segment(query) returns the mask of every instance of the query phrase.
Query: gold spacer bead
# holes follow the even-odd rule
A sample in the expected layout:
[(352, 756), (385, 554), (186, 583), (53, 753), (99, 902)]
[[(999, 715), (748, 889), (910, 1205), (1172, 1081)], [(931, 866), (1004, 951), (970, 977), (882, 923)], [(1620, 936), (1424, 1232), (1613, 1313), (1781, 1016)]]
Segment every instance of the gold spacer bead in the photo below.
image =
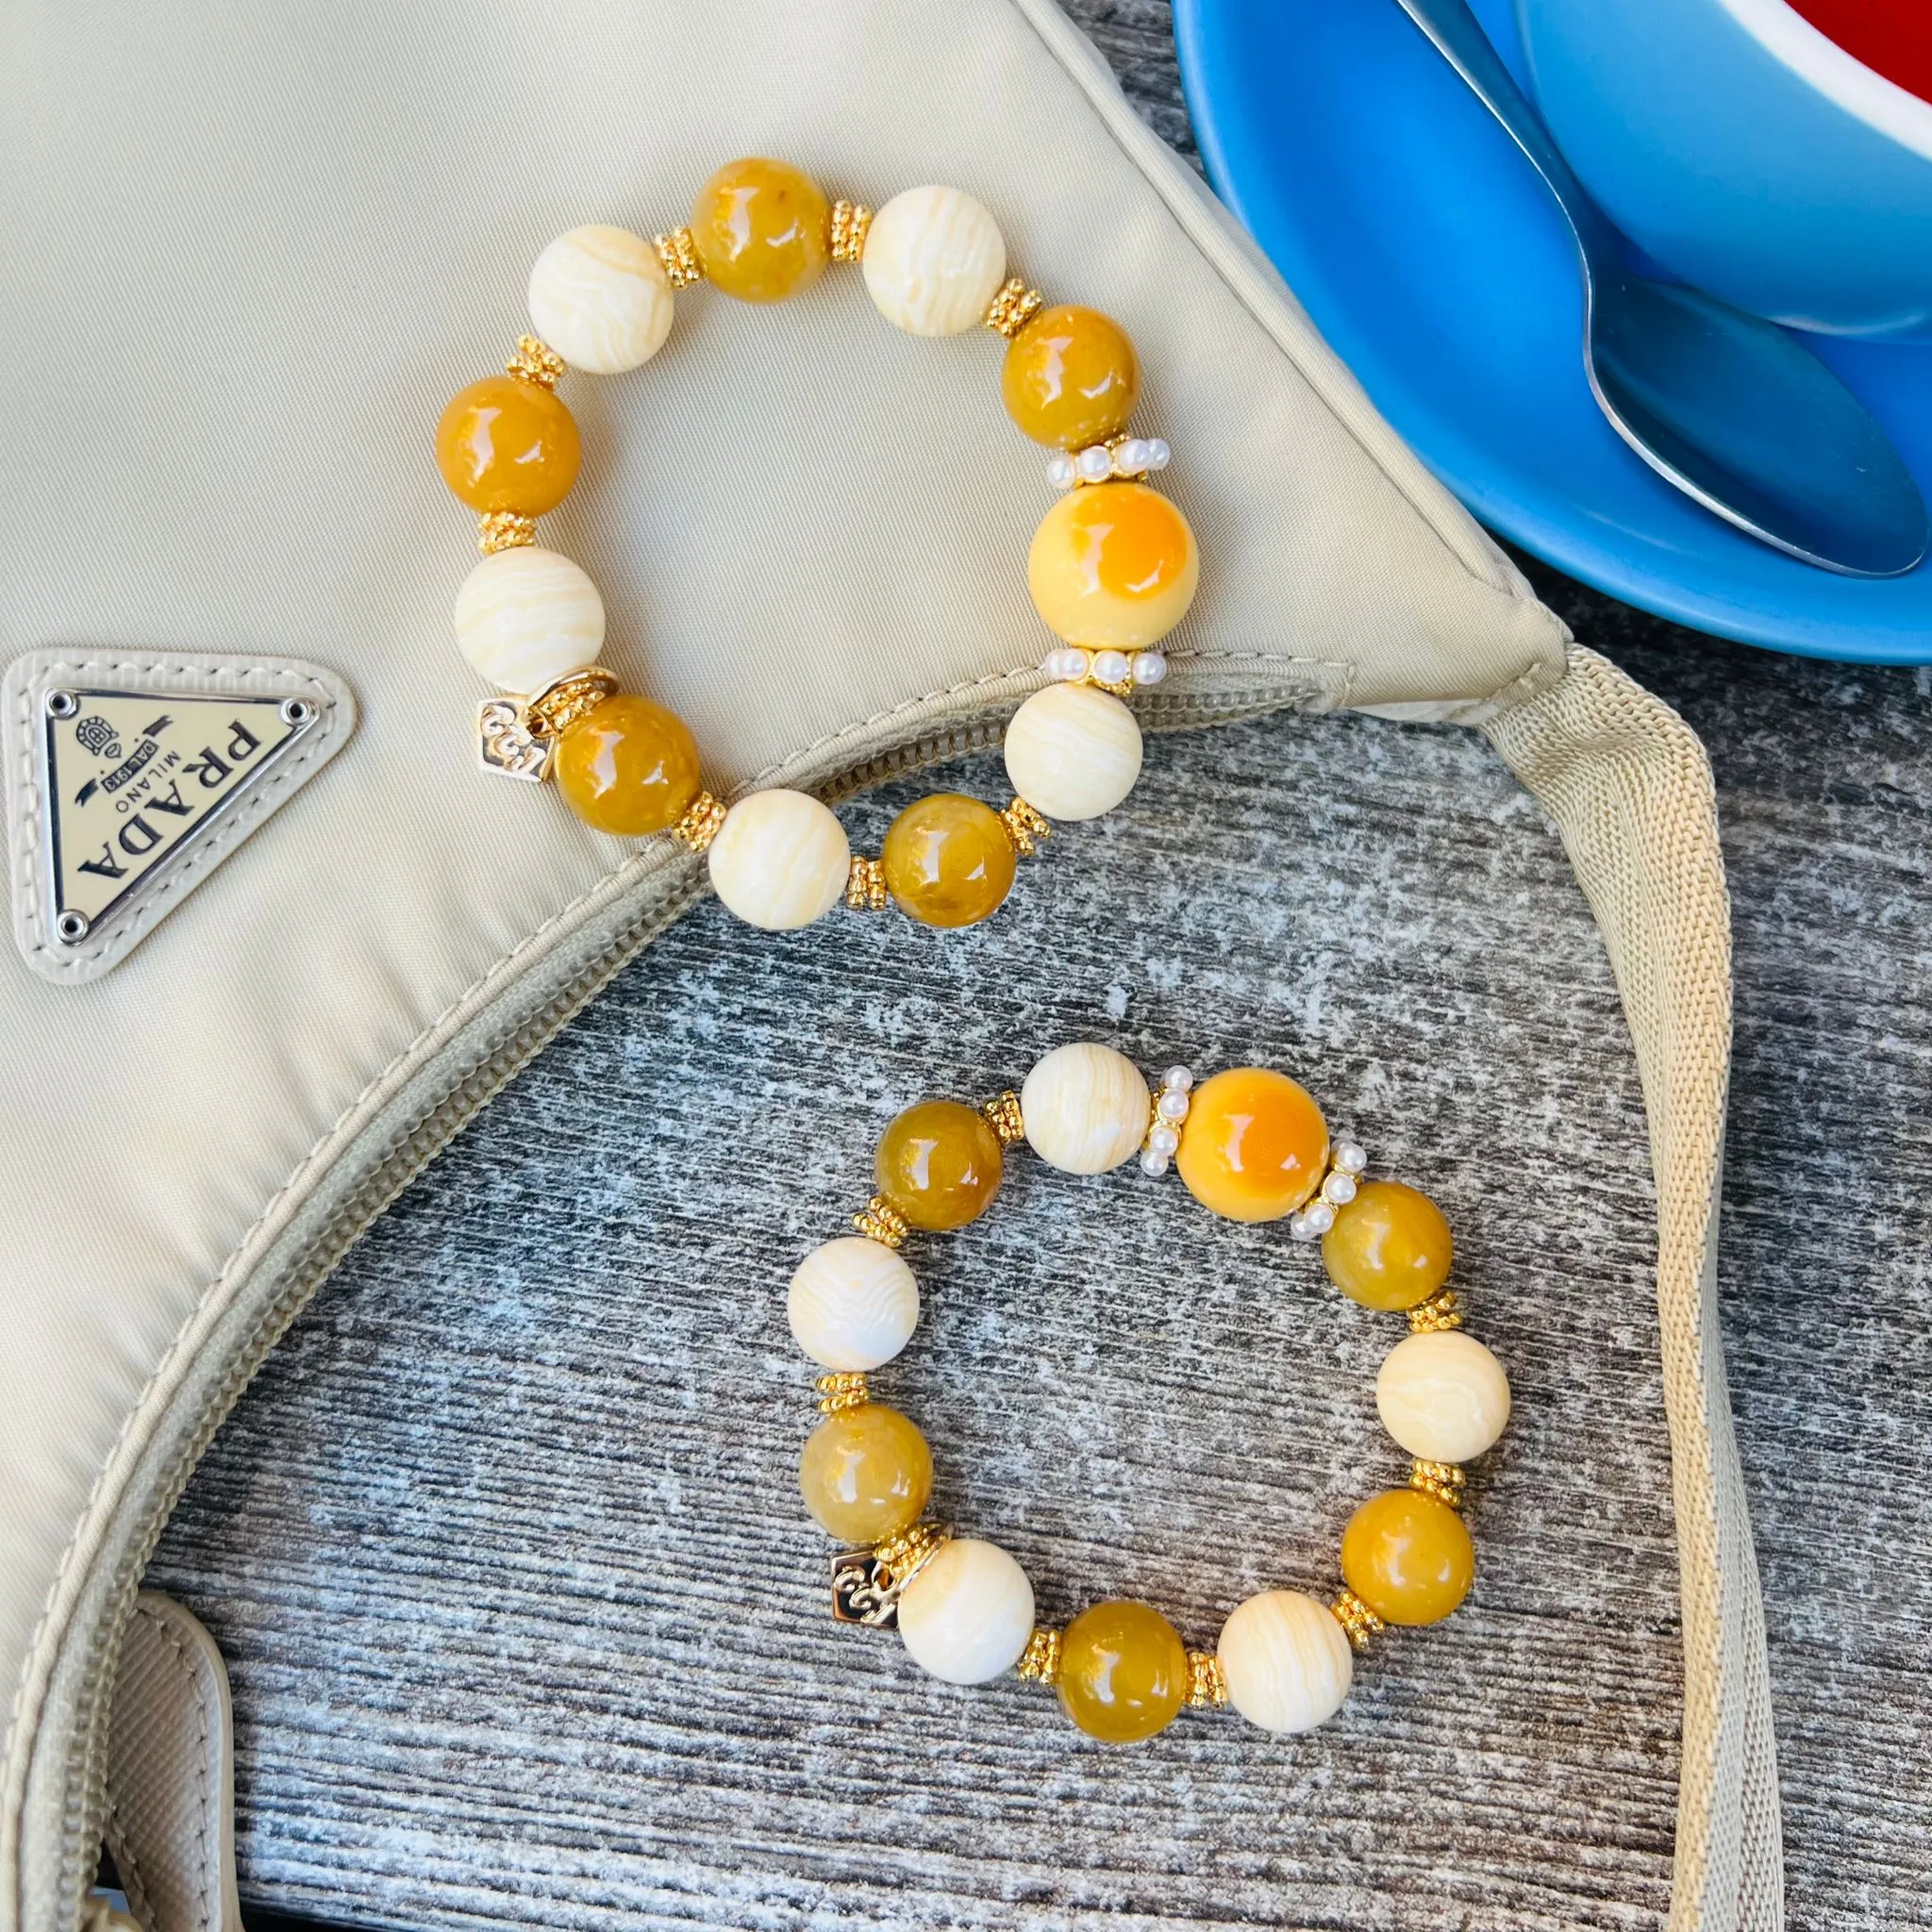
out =
[(1010, 1089), (984, 1102), (979, 1110), (992, 1129), (1003, 1147), (1016, 1145), (1024, 1139), (1024, 1126), (1019, 1095)]
[(1027, 287), (1023, 277), (1012, 277), (1006, 282), (993, 297), (984, 317), (985, 325), (1009, 341), (1044, 307), (1044, 298), (1039, 291)]
[(680, 226), (671, 231), (655, 235), (652, 242), (674, 291), (689, 287), (704, 279), (704, 269), (689, 226)]
[(874, 211), (865, 205), (841, 199), (834, 202), (831, 213), (830, 253), (833, 262), (857, 262), (861, 259)]
[(724, 824), (727, 809), (724, 803), (707, 791), (701, 790), (690, 808), (672, 829), (672, 836), (696, 853), (704, 853), (713, 841)]
[(946, 1526), (928, 1520), (918, 1523), (874, 1546), (874, 1580), (878, 1589), (896, 1596), (952, 1539), (952, 1530)]
[(529, 700), (525, 708), (532, 736), (557, 737), (617, 692), (619, 681), (608, 672), (594, 664), (562, 675)]
[(1431, 1333), (1460, 1328), (1465, 1324), (1461, 1303), (1456, 1291), (1444, 1288), (1407, 1313), (1407, 1322), (1412, 1334)]
[(558, 381), (567, 371), (565, 360), (539, 338), (526, 334), (517, 338), (516, 353), (506, 363), (506, 371), (512, 377), (549, 390), (554, 390)]
[(1331, 1610), (1342, 1626), (1354, 1650), (1357, 1652), (1366, 1651), (1373, 1637), (1387, 1627), (1383, 1621), (1350, 1590), (1344, 1589), (1331, 1606)]
[(818, 1394), (817, 1408), (821, 1415), (829, 1416), (846, 1412), (865, 1406), (870, 1400), (869, 1383), (865, 1373), (841, 1373), (824, 1374), (817, 1378), (815, 1386)]
[(894, 1250), (902, 1246), (908, 1231), (908, 1222), (882, 1195), (874, 1194), (864, 1209), (853, 1217), (853, 1224), (859, 1233)]
[(862, 911), (882, 911), (887, 909), (890, 898), (882, 860), (853, 855), (844, 894), (844, 903), (851, 909)]
[(1453, 1508), (1458, 1509), (1462, 1507), (1467, 1477), (1463, 1469), (1455, 1464), (1416, 1457), (1412, 1464), (1409, 1485), (1412, 1489), (1434, 1497)]
[(1225, 1682), (1217, 1656), (1208, 1651), (1189, 1650), (1187, 1655), (1191, 1674), (1191, 1682), (1187, 1701), (1189, 1707), (1223, 1708), (1228, 1701)]
[(1024, 1681), (1052, 1684), (1058, 1681), (1060, 1667), (1062, 1640), (1059, 1630), (1036, 1625), (1016, 1666), (1017, 1674)]
[(507, 549), (533, 545), (536, 538), (536, 519), (514, 511), (498, 511), (485, 514), (478, 519), (477, 551), (486, 557)]
[(1047, 820), (1023, 798), (1017, 796), (998, 816), (1008, 839), (1017, 853), (1023, 857), (1033, 857), (1039, 844), (1051, 837), (1051, 827)]

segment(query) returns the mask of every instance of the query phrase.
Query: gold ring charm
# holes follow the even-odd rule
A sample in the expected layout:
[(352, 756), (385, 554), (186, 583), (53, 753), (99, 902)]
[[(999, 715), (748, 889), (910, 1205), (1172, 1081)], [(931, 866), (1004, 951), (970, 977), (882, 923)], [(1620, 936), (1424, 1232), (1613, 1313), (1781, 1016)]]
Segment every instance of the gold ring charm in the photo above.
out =
[[(788, 1313), (794, 1339), (818, 1365), (819, 1421), (801, 1454), (800, 1487), (810, 1515), (846, 1546), (833, 1560), (833, 1613), (842, 1621), (897, 1629), (915, 1662), (948, 1683), (980, 1685), (1007, 1673), (1055, 1685), (1064, 1712), (1083, 1730), (1108, 1742), (1141, 1741), (1163, 1729), (1184, 1707), (1231, 1705), (1255, 1725), (1277, 1735), (1307, 1731), (1336, 1714), (1352, 1685), (1354, 1655), (1388, 1627), (1436, 1624), (1461, 1604), (1474, 1578), (1474, 1549), (1462, 1516), (1465, 1464), (1495, 1444), (1509, 1419), (1509, 1382), (1493, 1354), (1461, 1330), (1461, 1307), (1445, 1285), (1454, 1252), (1448, 1223), (1427, 1196), (1399, 1182), (1368, 1178), (1365, 1150), (1332, 1135), (1314, 1098), (1287, 1075), (1266, 1068), (1230, 1068), (1197, 1085), (1187, 1067), (1169, 1069), (1154, 1091), (1130, 1060), (1105, 1045), (1076, 1042), (1041, 1059), (1022, 1088), (975, 1108), (946, 1099), (921, 1101), (891, 1123), (875, 1150), (875, 1194), (855, 1220), (860, 1234), (826, 1241), (807, 1257), (789, 1285)], [(908, 1233), (956, 1230), (982, 1215), (999, 1191), (1007, 1151), (1024, 1141), (1053, 1168), (1099, 1174), (1135, 1159), (1150, 1177), (1176, 1169), (1191, 1194), (1217, 1215), (1241, 1222), (1284, 1222), (1294, 1241), (1320, 1243), (1329, 1279), (1359, 1306), (1407, 1315), (1410, 1333), (1385, 1357), (1375, 1386), (1381, 1422), (1410, 1461), (1407, 1481), (1363, 1502), (1342, 1532), (1340, 1591), (1325, 1599), (1292, 1589), (1271, 1589), (1235, 1607), (1211, 1651), (1191, 1649), (1159, 1611), (1136, 1601), (1096, 1603), (1060, 1629), (1036, 1624), (1034, 1590), (1017, 1560), (991, 1542), (957, 1534), (926, 1517), (935, 1479), (931, 1450), (911, 1420), (873, 1398), (871, 1374), (903, 1351), (919, 1321), (919, 1287), (900, 1247)]]
[[(529, 278), (532, 333), (520, 337), (504, 372), (464, 388), (442, 411), (435, 444), (444, 482), (478, 516), (481, 559), (463, 583), (454, 611), (458, 645), (499, 693), (478, 707), (478, 754), (487, 772), (556, 786), (588, 825), (623, 838), (668, 833), (707, 856), (712, 885), (730, 910), (761, 928), (798, 929), (843, 904), (866, 911), (891, 901), (926, 924), (962, 926), (991, 916), (1053, 821), (1084, 821), (1115, 808), (1133, 786), (1142, 759), (1140, 725), (1120, 699), (1166, 676), (1161, 641), (1186, 613), (1198, 583), (1198, 549), (1185, 516), (1144, 480), (1170, 460), (1164, 440), (1127, 433), (1140, 391), (1140, 363), (1127, 333), (1098, 310), (1046, 301), (1008, 270), (1005, 242), (991, 213), (967, 193), (937, 185), (906, 190), (877, 209), (829, 198), (811, 177), (787, 163), (749, 158), (722, 167), (698, 193), (690, 223), (651, 239), (604, 225), (571, 229), (541, 251)], [(608, 376), (641, 367), (667, 340), (677, 292), (704, 283), (744, 303), (772, 303), (808, 290), (833, 262), (858, 265), (874, 304), (893, 325), (919, 337), (988, 329), (1004, 344), (1000, 384), (1005, 408), (1021, 431), (1052, 450), (1047, 479), (1061, 493), (1033, 535), (1026, 566), (1034, 606), (1058, 641), (1042, 660), (1052, 681), (1023, 704), (1006, 734), (1006, 763), (1016, 795), (1003, 811), (957, 793), (923, 798), (893, 822), (878, 859), (854, 856), (838, 819), (819, 799), (783, 789), (753, 793), (725, 808), (703, 788), (697, 743), (678, 716), (597, 670), (606, 619), (598, 588), (575, 562), (537, 543), (537, 520), (562, 503), (577, 477), (577, 425), (557, 389), (570, 368)]]

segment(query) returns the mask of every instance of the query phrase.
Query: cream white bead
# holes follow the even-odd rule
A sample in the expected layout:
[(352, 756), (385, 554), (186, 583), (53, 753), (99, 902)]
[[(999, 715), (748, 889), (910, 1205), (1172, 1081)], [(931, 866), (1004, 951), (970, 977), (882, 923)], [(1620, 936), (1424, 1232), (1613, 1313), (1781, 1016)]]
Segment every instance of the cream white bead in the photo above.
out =
[(945, 1682), (963, 1686), (988, 1683), (1013, 1667), (1024, 1650), (1035, 1622), (1034, 1590), (1017, 1560), (995, 1545), (976, 1539), (954, 1539), (917, 1572), (899, 1598), (896, 1624), (909, 1656), (926, 1671)]
[(1109, 811), (1125, 798), (1139, 776), (1142, 757), (1141, 732), (1130, 710), (1115, 696), (1089, 686), (1061, 683), (1045, 687), (1029, 697), (1008, 724), (1005, 739), (1005, 762), (1013, 790), (1050, 820), (1085, 821)]
[(1352, 1685), (1353, 1665), (1350, 1642), (1335, 1614), (1314, 1598), (1300, 1591), (1272, 1591), (1244, 1600), (1228, 1618), (1219, 1640), (1217, 1655), (1230, 1703), (1250, 1723), (1277, 1736), (1304, 1732), (1319, 1726), (1340, 1709)]
[(1023, 1086), (1021, 1103), (1027, 1141), (1049, 1165), (1078, 1174), (1100, 1174), (1124, 1164), (1140, 1148), (1150, 1123), (1150, 1095), (1145, 1080), (1133, 1062), (1111, 1048), (1094, 1043), (1070, 1043), (1050, 1053), (1034, 1066)]
[(911, 335), (930, 337), (958, 334), (978, 325), (1006, 275), (1006, 252), (999, 227), (986, 207), (958, 189), (927, 185), (900, 192), (876, 211), (868, 232), (862, 258), (863, 279), (874, 304), (885, 319)]
[(1510, 1392), (1506, 1373), (1491, 1352), (1473, 1337), (1457, 1329), (1409, 1336), (1388, 1354), (1376, 1379), (1376, 1402), (1381, 1420), (1392, 1439), (1411, 1456), (1457, 1464), (1482, 1454), (1501, 1437), (1510, 1413)]
[(913, 1333), (919, 1317), (920, 1298), (913, 1274), (900, 1255), (881, 1243), (857, 1236), (829, 1241), (809, 1254), (793, 1275), (788, 1292), (788, 1315), (793, 1338), (809, 1357), (830, 1371), (846, 1373), (870, 1371), (897, 1357)]
[(573, 367), (604, 375), (640, 367), (663, 344), (673, 322), (674, 295), (665, 269), (651, 242), (616, 225), (591, 225), (572, 229), (550, 242), (534, 263), (528, 286), (528, 307), (535, 331)]
[(775, 789), (753, 793), (731, 806), (708, 851), (709, 878), (720, 900), (741, 920), (766, 930), (796, 930), (823, 917), (841, 897), (851, 867), (848, 836), (836, 815), (819, 800), (794, 791)]
[(565, 673), (595, 662), (605, 638), (605, 612), (600, 594), (589, 575), (570, 558), (542, 548), (527, 545), (503, 550), (482, 559), (467, 575), (458, 594), (453, 615), (459, 648), (474, 667), (499, 689), (530, 696)]

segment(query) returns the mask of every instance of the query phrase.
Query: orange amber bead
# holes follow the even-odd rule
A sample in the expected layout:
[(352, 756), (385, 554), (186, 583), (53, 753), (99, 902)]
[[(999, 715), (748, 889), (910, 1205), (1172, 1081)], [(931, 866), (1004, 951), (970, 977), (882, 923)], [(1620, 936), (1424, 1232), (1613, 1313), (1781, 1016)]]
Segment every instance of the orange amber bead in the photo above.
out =
[(1238, 1222), (1264, 1222), (1282, 1218), (1305, 1204), (1319, 1183), (1327, 1158), (1328, 1136), (1324, 1118), (1313, 1098), (1297, 1083), (1274, 1070), (1247, 1067), (1220, 1072), (1192, 1091), (1174, 1162), (1188, 1190), (1210, 1210)]
[(1062, 1635), (1058, 1690), (1063, 1711), (1081, 1730), (1108, 1743), (1139, 1742), (1163, 1730), (1182, 1708), (1189, 1691), (1191, 1675), (1185, 1647), (1172, 1624), (1150, 1606), (1119, 1599), (1093, 1606), (1074, 1619)]
[(1377, 1180), (1363, 1184), (1353, 1200), (1338, 1209), (1333, 1226), (1323, 1238), (1323, 1259), (1331, 1279), (1343, 1293), (1366, 1307), (1387, 1311), (1407, 1310), (1427, 1300), (1444, 1283), (1453, 1260), (1453, 1241), (1447, 1221), (1429, 1197), (1403, 1183)]
[(568, 407), (547, 389), (506, 375), (490, 376), (470, 385), (451, 400), (439, 422), (436, 437), (437, 460), (445, 484), (461, 502), (480, 513), (509, 512), (534, 517), (546, 513), (564, 500), (577, 478), (581, 440)]
[(809, 288), (824, 272), (830, 256), (830, 205), (823, 191), (808, 175), (788, 163), (751, 157), (725, 164), (711, 176), (696, 197), (690, 225), (693, 243), (708, 280), (724, 293), (749, 303), (774, 303)]
[(1474, 1550), (1469, 1532), (1457, 1511), (1431, 1495), (1413, 1490), (1396, 1490), (1373, 1497), (1357, 1510), (1342, 1532), (1341, 1569), (1347, 1587), (1383, 1621), (1395, 1625), (1427, 1625), (1449, 1616), (1466, 1597), (1474, 1578)]
[(668, 829), (681, 819), (700, 791), (698, 747), (689, 728), (674, 712), (642, 696), (614, 694), (563, 731), (556, 743), (555, 771), (559, 789), (574, 811), (595, 830), (634, 838)]
[(960, 794), (935, 794), (915, 802), (897, 816), (883, 841), (881, 858), (887, 888), (902, 909), (920, 922), (939, 927), (958, 927), (983, 921), (998, 908), (1013, 885), (1017, 864), (1014, 845), (997, 813), (982, 802)]
[(987, 1121), (974, 1108), (954, 1101), (933, 1100), (917, 1104), (896, 1116), (881, 1138), (874, 1160), (877, 1189), (912, 1226), (928, 1231), (947, 1231), (963, 1226), (983, 1213), (997, 1193), (1003, 1173), (1002, 1144)]
[(1003, 363), (1002, 391), (1006, 408), (1018, 427), (1028, 437), (1050, 447), (1075, 449), (1103, 441), (1126, 424), (1138, 397), (1140, 371), (1132, 341), (1119, 325), (1100, 311), (1073, 305), (1056, 305), (1042, 309), (1011, 341)]
[(1176, 506), (1145, 484), (1122, 481), (1077, 489), (1057, 502), (1039, 524), (1027, 556), (1029, 589), (1038, 611), (1050, 629), (1070, 642), (1096, 649), (1134, 650), (1154, 644), (1179, 624), (1193, 600), (1199, 578), (1198, 550), (1190, 525)]
[(917, 1426), (899, 1411), (871, 1403), (824, 1420), (808, 1439), (801, 1457), (800, 1489), (808, 1511), (826, 1532), (851, 1544), (874, 1543), (906, 1529), (921, 1516), (931, 1495), (934, 1470), (928, 1445)]

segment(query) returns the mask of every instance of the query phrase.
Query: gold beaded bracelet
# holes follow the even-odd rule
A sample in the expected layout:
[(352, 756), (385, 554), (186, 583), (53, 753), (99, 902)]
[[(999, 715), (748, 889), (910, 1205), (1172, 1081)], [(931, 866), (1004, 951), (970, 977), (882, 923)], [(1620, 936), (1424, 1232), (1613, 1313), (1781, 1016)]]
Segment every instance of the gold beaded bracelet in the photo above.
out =
[[(536, 333), (521, 337), (504, 373), (464, 388), (441, 413), (435, 444), (447, 487), (480, 516), (477, 563), (458, 594), (454, 624), (463, 655), (501, 692), (478, 708), (479, 758), (486, 772), (539, 783), (554, 777), (568, 805), (593, 829), (628, 838), (666, 832), (707, 857), (713, 888), (732, 912), (764, 929), (796, 930), (833, 908), (883, 909), (889, 900), (930, 925), (969, 925), (994, 911), (1053, 820), (1093, 819), (1122, 802), (1141, 766), (1141, 729), (1121, 698), (1166, 676), (1159, 642), (1185, 615), (1198, 584), (1198, 549), (1184, 515), (1143, 479), (1170, 460), (1166, 442), (1126, 432), (1141, 385), (1135, 347), (1119, 325), (1090, 308), (1053, 306), (1008, 271), (1006, 245), (991, 213), (961, 191), (933, 185), (900, 192), (877, 211), (828, 197), (809, 176), (787, 163), (755, 158), (727, 163), (699, 191), (690, 225), (647, 240), (617, 226), (583, 225), (558, 237), (536, 259), (527, 296)], [(579, 432), (556, 387), (569, 366), (605, 375), (637, 369), (664, 343), (677, 291), (704, 281), (740, 301), (769, 304), (809, 289), (831, 262), (858, 263), (874, 305), (895, 325), (918, 337), (960, 334), (982, 324), (1006, 341), (1001, 386), (1007, 409), (1023, 432), (1054, 450), (1048, 478), (1063, 493), (1038, 526), (1028, 556), (1029, 589), (1041, 616), (1061, 641), (1043, 660), (1052, 682), (1022, 706), (1006, 733), (1006, 764), (1017, 796), (1001, 811), (958, 794), (934, 794), (906, 808), (888, 832), (879, 859), (854, 856), (838, 818), (818, 799), (775, 788), (725, 806), (701, 786), (697, 743), (684, 722), (598, 667), (606, 617), (597, 587), (575, 562), (536, 544), (536, 519), (563, 502), (578, 474)]]
[[(1006, 1674), (1056, 1685), (1062, 1709), (1081, 1730), (1108, 1742), (1138, 1742), (1162, 1730), (1183, 1707), (1230, 1704), (1256, 1726), (1279, 1735), (1312, 1729), (1338, 1711), (1353, 1683), (1353, 1656), (1388, 1625), (1427, 1625), (1451, 1614), (1474, 1583), (1474, 1549), (1461, 1515), (1465, 1464), (1499, 1440), (1510, 1413), (1507, 1377), (1491, 1352), (1464, 1332), (1458, 1297), (1444, 1285), (1454, 1255), (1448, 1223), (1427, 1196), (1398, 1182), (1365, 1179), (1365, 1151), (1330, 1134), (1315, 1100), (1284, 1074), (1252, 1066), (1220, 1072), (1197, 1088), (1187, 1067), (1170, 1069), (1154, 1093), (1133, 1062), (1105, 1045), (1076, 1042), (1046, 1055), (1023, 1085), (976, 1108), (945, 1099), (919, 1102), (891, 1122), (875, 1152), (876, 1191), (855, 1221), (860, 1235), (829, 1241), (808, 1257), (790, 1283), (787, 1310), (794, 1339), (817, 1364), (820, 1422), (803, 1447), (799, 1483), (810, 1515), (847, 1547), (832, 1559), (832, 1611), (841, 1621), (897, 1629), (914, 1660), (943, 1682), (975, 1686)], [(1321, 1243), (1326, 1273), (1346, 1296), (1370, 1308), (1407, 1312), (1410, 1334), (1386, 1356), (1375, 1385), (1378, 1412), (1391, 1438), (1413, 1458), (1407, 1484), (1374, 1496), (1355, 1511), (1341, 1539), (1341, 1591), (1329, 1604), (1294, 1589), (1267, 1590), (1235, 1607), (1211, 1652), (1191, 1649), (1158, 1611), (1131, 1600), (1096, 1603), (1061, 1630), (1035, 1624), (1034, 1591), (1020, 1564), (991, 1542), (958, 1536), (924, 1515), (934, 1483), (931, 1451), (912, 1421), (873, 1399), (869, 1374), (902, 1352), (919, 1321), (919, 1290), (899, 1250), (909, 1231), (951, 1231), (978, 1218), (998, 1192), (1007, 1151), (1024, 1141), (1051, 1166), (1080, 1175), (1108, 1172), (1136, 1157), (1150, 1176), (1176, 1166), (1190, 1192), (1214, 1213), (1240, 1222), (1285, 1221), (1295, 1241)]]

